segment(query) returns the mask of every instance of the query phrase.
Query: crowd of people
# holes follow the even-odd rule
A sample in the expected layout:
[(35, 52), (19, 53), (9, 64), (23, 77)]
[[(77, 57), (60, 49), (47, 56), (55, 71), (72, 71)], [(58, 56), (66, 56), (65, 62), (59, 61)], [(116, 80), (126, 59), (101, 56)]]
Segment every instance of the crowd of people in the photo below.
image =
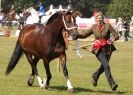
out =
[[(118, 18), (118, 20), (114, 28), (118, 33), (120, 37), (120, 40), (124, 41), (128, 41), (129, 39), (133, 39), (133, 17), (132, 17), (130, 22), (126, 20), (125, 20), (122, 18)], [(39, 6), (38, 12), (37, 10), (39, 18), (39, 23), (41, 23), (41, 19), (43, 15), (44, 17), (46, 10), (44, 4), (41, 2), (40, 1), (38, 6)], [(22, 17), (22, 11), (23, 13), (22, 9), (18, 8), (16, 11), (18, 18), (21, 17)], [(4, 18), (3, 14), (4, 13), (0, 12), (0, 22), (1, 24)]]
[(133, 39), (133, 18), (132, 16), (131, 21), (125, 20), (122, 18), (118, 18), (118, 22), (117, 22), (115, 27), (114, 28), (118, 33), (121, 38), (122, 41), (128, 41), (129, 39)]

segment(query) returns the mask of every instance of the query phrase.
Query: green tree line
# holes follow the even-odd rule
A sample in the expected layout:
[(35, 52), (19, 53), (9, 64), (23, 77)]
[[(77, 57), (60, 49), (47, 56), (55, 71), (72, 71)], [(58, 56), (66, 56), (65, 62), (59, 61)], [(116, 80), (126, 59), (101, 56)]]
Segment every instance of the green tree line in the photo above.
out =
[(106, 17), (116, 18), (121, 17), (123, 17), (129, 19), (133, 16), (133, 6), (132, 8), (133, 4), (133, 0), (1, 0), (1, 5), (4, 10), (9, 11), (13, 6), (16, 9), (20, 8), (24, 9), (22, 8), (27, 8), (31, 6), (32, 6), (37, 9), (38, 9), (39, 5), (39, 2), (45, 3), (44, 4), (47, 10), (48, 8), (52, 3), (54, 7), (58, 7), (60, 4), (64, 6), (64, 7), (68, 7), (66, 6), (71, 5), (73, 9), (79, 9), (83, 15), (83, 16), (87, 17), (91, 17), (93, 13), (93, 11), (98, 10), (102, 10)]

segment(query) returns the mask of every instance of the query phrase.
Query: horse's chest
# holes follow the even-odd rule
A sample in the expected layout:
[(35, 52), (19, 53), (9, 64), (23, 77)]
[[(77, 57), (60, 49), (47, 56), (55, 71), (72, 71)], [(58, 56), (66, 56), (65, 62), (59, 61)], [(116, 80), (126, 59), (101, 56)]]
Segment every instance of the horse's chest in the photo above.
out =
[(59, 44), (58, 44), (51, 49), (53, 50), (50, 50), (49, 54), (48, 52), (48, 56), (49, 60), (51, 60), (60, 56), (60, 55), (65, 53), (65, 46), (64, 45), (62, 46)]
[(64, 52), (65, 48), (65, 47), (59, 44), (57, 44), (54, 48), (54, 50), (53, 48), (54, 53), (60, 53)]
[(65, 50), (64, 49), (63, 47), (58, 47), (57, 49), (57, 46), (54, 50), (54, 53), (61, 53)]

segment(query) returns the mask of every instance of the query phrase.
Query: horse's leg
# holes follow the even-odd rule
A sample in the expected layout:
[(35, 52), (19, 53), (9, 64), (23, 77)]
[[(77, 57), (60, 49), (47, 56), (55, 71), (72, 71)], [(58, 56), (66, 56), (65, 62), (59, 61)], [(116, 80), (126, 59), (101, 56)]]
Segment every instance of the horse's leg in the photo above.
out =
[[(33, 55), (25, 53), (26, 56), (29, 63), (30, 63), (32, 70), (32, 74), (30, 75), (31, 77), (30, 78), (32, 79), (32, 75), (33, 73), (33, 78), (34, 80), (34, 76), (35, 74), (37, 78), (40, 86), (42, 88), (44, 88), (43, 82), (40, 77), (38, 73), (38, 71), (36, 67), (37, 63), (37, 62), (40, 60), (35, 57), (34, 58), (34, 62), (32, 56)], [(31, 85), (30, 83), (30, 85), (28, 84), (30, 87)]]
[[(32, 73), (31, 73), (29, 78), (28, 81), (28, 85), (31, 86), (32, 86), (33, 83), (35, 78), (35, 72), (33, 68), (32, 69)], [(37, 66), (37, 62), (40, 60), (38, 58), (34, 57), (33, 62), (33, 63), (35, 66), (36, 67)], [(31, 65), (31, 67), (32, 67), (32, 66)]]
[(69, 36), (68, 32), (64, 32), (64, 37), (66, 45), (66, 49), (68, 49), (69, 42), (68, 38)]
[(7, 22), (7, 27), (11, 29), (10, 25), (10, 21)]
[(44, 82), (43, 83), (45, 87), (46, 89), (48, 85), (49, 87), (49, 83), (52, 76), (51, 73), (49, 65), (49, 64), (50, 63), (45, 60), (43, 60), (45, 69), (46, 71), (47, 79), (46, 81), (44, 77)]
[(74, 90), (74, 89), (70, 81), (68, 74), (68, 72), (66, 64), (66, 54), (62, 55), (61, 54), (59, 58), (60, 60), (62, 66), (63, 72), (63, 73), (67, 81), (67, 83), (68, 91), (69, 91), (73, 92)]

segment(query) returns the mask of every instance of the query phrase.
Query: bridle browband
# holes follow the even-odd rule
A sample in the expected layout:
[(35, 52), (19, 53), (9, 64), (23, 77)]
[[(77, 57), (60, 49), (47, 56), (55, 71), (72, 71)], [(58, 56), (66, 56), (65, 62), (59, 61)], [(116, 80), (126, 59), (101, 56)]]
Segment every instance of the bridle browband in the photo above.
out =
[(71, 31), (69, 30), (74, 29), (78, 27), (74, 27), (68, 28), (64, 19), (64, 14), (62, 17), (64, 25), (66, 30)]

